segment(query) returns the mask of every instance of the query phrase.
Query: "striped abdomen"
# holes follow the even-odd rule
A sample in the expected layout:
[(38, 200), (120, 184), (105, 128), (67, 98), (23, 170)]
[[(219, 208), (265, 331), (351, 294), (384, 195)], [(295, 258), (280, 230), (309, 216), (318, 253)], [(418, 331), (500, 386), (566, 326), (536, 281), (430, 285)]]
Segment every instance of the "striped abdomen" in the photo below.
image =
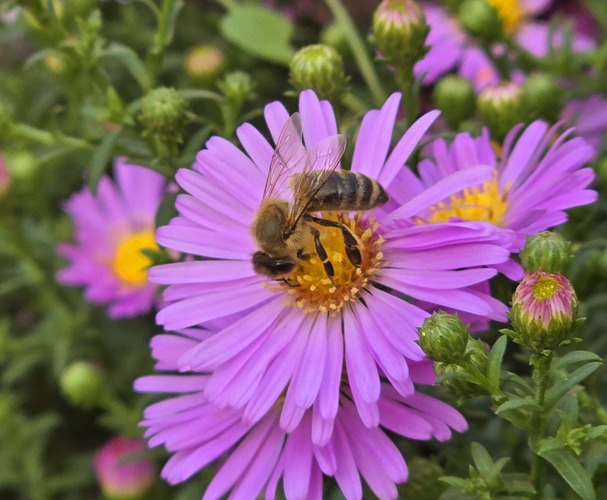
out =
[[(384, 189), (377, 181), (359, 173), (346, 170), (334, 170), (314, 197), (308, 207), (307, 212), (326, 211), (355, 211), (368, 210), (381, 205), (388, 201), (388, 196)], [(312, 185), (327, 173), (320, 171), (311, 171), (301, 175), (306, 176)], [(298, 185), (297, 180), (293, 184)]]

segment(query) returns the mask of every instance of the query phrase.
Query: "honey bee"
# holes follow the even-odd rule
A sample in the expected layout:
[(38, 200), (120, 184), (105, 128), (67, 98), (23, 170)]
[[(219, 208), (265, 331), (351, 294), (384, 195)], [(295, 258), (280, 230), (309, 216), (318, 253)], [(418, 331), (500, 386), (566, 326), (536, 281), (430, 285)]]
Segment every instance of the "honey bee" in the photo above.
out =
[(334, 273), (334, 268), (321, 241), (319, 227), (330, 227), (340, 229), (343, 238), (346, 256), (354, 266), (360, 266), (362, 259), (358, 239), (345, 224), (315, 215), (330, 211), (343, 212), (368, 210), (379, 206), (388, 201), (388, 195), (380, 183), (362, 174), (337, 168), (345, 149), (346, 139), (344, 135), (334, 135), (319, 142), (315, 147), (307, 149), (303, 146), (300, 115), (296, 112), (288, 119), (279, 136), (271, 162), (260, 206), (254, 217), (251, 230), (259, 248), (251, 258), (256, 273), (276, 279), (283, 279), (295, 269), (299, 261), (308, 259), (312, 256), (306, 252), (313, 242), (315, 252), (322, 263), (327, 276), (332, 280)]

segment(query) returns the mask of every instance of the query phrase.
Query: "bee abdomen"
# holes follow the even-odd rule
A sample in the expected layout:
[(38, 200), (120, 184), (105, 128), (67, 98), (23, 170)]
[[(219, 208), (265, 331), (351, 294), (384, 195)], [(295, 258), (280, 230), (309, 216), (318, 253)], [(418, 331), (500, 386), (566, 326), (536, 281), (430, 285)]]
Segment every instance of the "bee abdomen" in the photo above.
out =
[[(381, 205), (388, 201), (388, 195), (379, 182), (360, 173), (344, 170), (337, 170), (332, 173), (313, 199), (308, 207), (308, 211), (353, 211), (368, 210)], [(308, 176), (317, 176), (323, 173), (312, 171), (304, 174)]]

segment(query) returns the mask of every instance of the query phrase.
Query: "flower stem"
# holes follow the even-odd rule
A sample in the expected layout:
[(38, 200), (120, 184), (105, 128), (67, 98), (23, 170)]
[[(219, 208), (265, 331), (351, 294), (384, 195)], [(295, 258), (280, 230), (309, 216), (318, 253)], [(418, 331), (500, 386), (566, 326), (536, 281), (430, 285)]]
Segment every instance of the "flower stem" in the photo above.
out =
[(545, 462), (537, 453), (541, 439), (544, 437), (546, 425), (546, 416), (544, 408), (545, 397), (550, 377), (550, 367), (554, 354), (545, 355), (533, 355), (530, 363), (534, 366), (533, 379), (536, 383), (535, 402), (540, 408), (532, 413), (529, 437), (530, 446), (534, 453), (531, 474), (535, 492), (535, 498), (539, 499), (543, 498), (544, 475), (545, 469)]
[(411, 67), (395, 67), (395, 76), (398, 86), (403, 91), (406, 117), (409, 125), (413, 123), (419, 111), (419, 103), (417, 89), (415, 83), (413, 72)]
[(176, 14), (175, 10), (177, 0), (164, 0), (162, 6), (158, 20), (158, 28), (154, 38), (154, 43), (149, 55), (148, 62), (150, 77), (153, 86), (154, 86), (163, 64), (164, 58), (164, 53), (166, 48), (170, 42), (173, 18)]
[(384, 103), (386, 96), (384, 90), (360, 35), (353, 23), (347, 11), (339, 0), (324, 0), (331, 11), (339, 28), (348, 42), (360, 71), (363, 78), (364, 79), (376, 105), (380, 106)]

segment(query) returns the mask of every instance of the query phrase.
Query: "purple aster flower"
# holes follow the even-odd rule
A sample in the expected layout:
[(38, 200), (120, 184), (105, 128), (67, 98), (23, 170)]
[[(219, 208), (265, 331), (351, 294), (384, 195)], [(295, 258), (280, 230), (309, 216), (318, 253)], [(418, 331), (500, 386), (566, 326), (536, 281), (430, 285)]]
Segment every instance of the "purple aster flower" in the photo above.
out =
[[(378, 427), (369, 428), (364, 425), (353, 402), (353, 392), (346, 386), (341, 386), (338, 415), (333, 430), (320, 446), (314, 436), (324, 417), (316, 410), (307, 409), (289, 434), (282, 428), (279, 408), (285, 400), (280, 401), (266, 412), (247, 419), (241, 410), (230, 408), (219, 409), (210, 404), (205, 392), (210, 380), (208, 374), (191, 371), (187, 373), (163, 373), (139, 378), (134, 385), (137, 391), (170, 394), (169, 398), (147, 407), (142, 425), (147, 428), (146, 435), (151, 446), (164, 445), (172, 455), (162, 471), (162, 477), (172, 484), (184, 481), (209, 464), (218, 461), (218, 469), (203, 496), (205, 500), (221, 498), (231, 490), (231, 498), (256, 498), (264, 489), (266, 498), (274, 498), (277, 485), (281, 478), (286, 499), (305, 498), (322, 498), (322, 475), (333, 476), (347, 499), (362, 499), (361, 475), (378, 498), (397, 498), (396, 483), (407, 481), (408, 471), (402, 455), (383, 429), (414, 440), (438, 439), (443, 442), (451, 437), (451, 429), (461, 432), (467, 429), (466, 421), (455, 409), (427, 395), (417, 392), (404, 397), (387, 383), (381, 383), (378, 404)], [(151, 346), (157, 369), (168, 372), (177, 370), (182, 356), (213, 334), (201, 329), (189, 329), (176, 334), (161, 334), (152, 339)], [(432, 384), (434, 377), (431, 363), (423, 361), (410, 365), (410, 376), (415, 383)]]
[(596, 94), (585, 98), (572, 100), (568, 102), (561, 114), (562, 120), (569, 124), (575, 126), (575, 131), (577, 135), (585, 139), (593, 148), (597, 155), (601, 150), (601, 144), (607, 130), (607, 100), (604, 96)]
[[(418, 328), (428, 313), (403, 297), (494, 319), (505, 320), (505, 306), (487, 294), (472, 288), (497, 273), (492, 267), (508, 260), (504, 232), (489, 223), (468, 222), (425, 225), (410, 221), (420, 211), (468, 186), (491, 180), (494, 168), (483, 166), (456, 173), (415, 197), (408, 197), (402, 189), (414, 176), (403, 165), (438, 113), (432, 111), (414, 123), (388, 155), (401, 94), (393, 94), (382, 108), (364, 115), (350, 168), (379, 181), (392, 197), (388, 203), (369, 212), (324, 214), (331, 220), (346, 225), (359, 243), (362, 263), (354, 266), (346, 252), (341, 230), (319, 226), (321, 240), (335, 273), (330, 280), (310, 241), (309, 260), (301, 259), (285, 283), (254, 274), (251, 257), (258, 250), (250, 228), (263, 194), (274, 147), (251, 124), (243, 124), (236, 132), (247, 154), (219, 136), (210, 139), (192, 169), (181, 169), (175, 179), (186, 192), (177, 198), (176, 207), (180, 215), (156, 232), (159, 245), (194, 256), (196, 260), (153, 267), (149, 275), (152, 282), (169, 285), (164, 294), (165, 303), (156, 320), (169, 331), (200, 325), (217, 331), (184, 354), (179, 361), (181, 369), (209, 372), (203, 393), (216, 407), (241, 409), (246, 420), (255, 421), (284, 396), (281, 420), (283, 431), (292, 432), (311, 406), (322, 424), (330, 428), (338, 408), (340, 382), (345, 366), (353, 397), (364, 424), (371, 427), (379, 423), (380, 376), (385, 376), (404, 397), (414, 391), (407, 362), (421, 360), (424, 354), (416, 343)], [(319, 100), (311, 90), (301, 93), (299, 106), (306, 148), (311, 151), (338, 132), (334, 114), (329, 102)], [(290, 115), (277, 101), (265, 107), (265, 119), (275, 141)]]
[(65, 205), (66, 212), (73, 218), (75, 229), (75, 243), (61, 243), (57, 250), (68, 262), (68, 266), (58, 272), (57, 279), (64, 284), (85, 287), (84, 297), (94, 304), (109, 304), (108, 313), (110, 317), (130, 317), (150, 311), (155, 301), (156, 286), (147, 282), (147, 270), (151, 260), (141, 251), (158, 249), (154, 239), (154, 219), (165, 190), (165, 180), (163, 176), (142, 166), (130, 165), (119, 159), (114, 166), (114, 182), (108, 176), (101, 177), (96, 194), (85, 188), (71, 197)]
[[(431, 85), (446, 73), (456, 70), (461, 76), (470, 80), (478, 91), (490, 84), (496, 84), (500, 79), (496, 67), (488, 56), (460, 26), (456, 17), (443, 8), (427, 2), (423, 6), (430, 31), (427, 40), (430, 50), (414, 67), (416, 76), (426, 74), (424, 82)], [(518, 45), (537, 57), (544, 57), (552, 49), (564, 47), (565, 42), (565, 31), (561, 29), (553, 29), (548, 22), (534, 19), (551, 7), (552, 0), (490, 0), (489, 3), (496, 9), (503, 24), (505, 33), (513, 38)], [(595, 43), (590, 37), (575, 31), (572, 38), (572, 50), (577, 53), (594, 49)], [(501, 46), (491, 47), (498, 55), (506, 49)], [(515, 81), (520, 81), (520, 74), (514, 74), (509, 77)]]
[[(419, 164), (419, 180), (408, 184), (407, 197), (426, 189), (457, 171), (464, 171), (472, 166), (487, 165), (495, 171), (491, 180), (463, 190), (449, 199), (432, 206), (419, 220), (424, 223), (444, 222), (453, 218), (468, 220), (484, 220), (513, 232), (515, 236), (512, 241), (511, 252), (519, 252), (527, 236), (563, 223), (568, 219), (565, 210), (596, 201), (597, 193), (587, 188), (595, 177), (592, 168), (581, 168), (594, 157), (592, 149), (582, 138), (571, 138), (569, 130), (557, 137), (556, 126), (550, 128), (544, 121), (535, 121), (523, 130), (521, 125), (516, 127), (505, 137), (501, 158), (496, 156), (487, 130), (479, 137), (474, 138), (466, 133), (457, 134), (452, 143), (448, 144), (442, 139), (435, 140), (427, 149), (428, 156)], [(513, 279), (520, 279), (523, 275), (520, 267), (511, 260), (507, 265), (499, 266), (500, 270)]]

